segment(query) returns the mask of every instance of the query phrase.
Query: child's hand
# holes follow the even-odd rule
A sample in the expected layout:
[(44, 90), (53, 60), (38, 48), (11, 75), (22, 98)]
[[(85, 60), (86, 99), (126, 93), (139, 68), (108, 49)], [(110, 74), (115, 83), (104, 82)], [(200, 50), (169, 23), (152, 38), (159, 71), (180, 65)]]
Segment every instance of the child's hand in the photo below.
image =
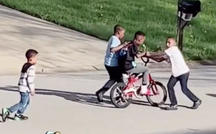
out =
[(31, 96), (34, 96), (35, 94), (35, 90), (30, 92)]
[(147, 51), (145, 55), (148, 57), (150, 57), (150, 52)]
[(126, 41), (123, 43), (123, 48), (128, 46), (130, 42)]

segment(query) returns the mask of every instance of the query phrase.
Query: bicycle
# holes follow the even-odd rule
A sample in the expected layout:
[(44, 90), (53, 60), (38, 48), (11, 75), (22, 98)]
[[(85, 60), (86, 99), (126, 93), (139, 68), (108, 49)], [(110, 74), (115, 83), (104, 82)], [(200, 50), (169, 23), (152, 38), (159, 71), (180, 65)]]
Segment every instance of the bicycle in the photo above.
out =
[[(167, 98), (167, 92), (165, 86), (160, 82), (153, 79), (150, 73), (149, 74), (149, 81), (147, 94), (139, 94), (139, 93), (141, 89), (141, 84), (137, 84), (138, 81), (142, 80), (143, 74), (142, 73), (138, 74), (127, 74), (128, 76), (128, 82), (120, 82), (114, 85), (111, 90), (110, 95), (112, 103), (118, 108), (126, 108), (132, 101), (132, 99), (134, 96), (139, 99), (143, 99), (145, 95), (149, 103), (153, 106), (158, 106), (164, 104)], [(141, 58), (145, 65), (146, 67), (149, 62), (149, 57), (145, 57), (148, 59), (146, 60), (145, 61), (144, 57)]]

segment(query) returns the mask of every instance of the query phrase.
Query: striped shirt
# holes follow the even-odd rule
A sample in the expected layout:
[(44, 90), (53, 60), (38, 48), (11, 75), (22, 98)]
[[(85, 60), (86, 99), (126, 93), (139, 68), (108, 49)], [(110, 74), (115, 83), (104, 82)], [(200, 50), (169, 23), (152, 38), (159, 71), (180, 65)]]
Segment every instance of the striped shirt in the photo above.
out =
[(25, 63), (23, 66), (20, 77), (18, 84), (20, 93), (21, 92), (30, 92), (35, 90), (35, 86), (34, 82), (35, 76), (35, 65), (33, 65), (29, 63)]

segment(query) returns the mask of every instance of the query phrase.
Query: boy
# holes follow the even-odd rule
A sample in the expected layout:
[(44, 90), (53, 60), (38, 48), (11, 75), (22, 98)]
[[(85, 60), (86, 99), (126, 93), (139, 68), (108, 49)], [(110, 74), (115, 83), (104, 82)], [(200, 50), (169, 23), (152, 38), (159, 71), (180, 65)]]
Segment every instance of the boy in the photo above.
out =
[(150, 93), (148, 89), (147, 91), (148, 80), (148, 76), (149, 72), (147, 68), (147, 67), (144, 66), (140, 64), (136, 64), (135, 60), (135, 56), (136, 58), (140, 58), (146, 54), (146, 52), (140, 53), (138, 51), (138, 47), (144, 43), (145, 39), (145, 34), (143, 32), (139, 31), (137, 31), (134, 36), (134, 40), (129, 43), (128, 42), (127, 48), (127, 52), (125, 60), (123, 64), (124, 71), (128, 73), (143, 73), (142, 86), (141, 85), (140, 95), (148, 94)]
[(171, 102), (170, 106), (165, 109), (168, 110), (177, 110), (177, 102), (174, 89), (175, 84), (179, 81), (183, 92), (193, 103), (192, 109), (197, 109), (201, 103), (201, 100), (198, 98), (188, 89), (187, 84), (189, 76), (189, 71), (190, 71), (184, 60), (183, 56), (180, 51), (176, 45), (176, 42), (174, 38), (167, 38), (166, 44), (168, 48), (165, 51), (165, 53), (156, 54), (151, 52), (149, 56), (153, 59), (159, 62), (165, 60), (170, 60), (172, 67), (172, 74), (167, 85), (170, 101)]
[(34, 77), (35, 79), (35, 65), (37, 62), (37, 58), (38, 52), (35, 50), (31, 49), (27, 50), (27, 51), (25, 55), (27, 59), (27, 63), (24, 64), (22, 68), (20, 78), (18, 84), (18, 88), (20, 95), (20, 102), (9, 108), (3, 108), (2, 111), (2, 120), (6, 122), (6, 118), (10, 115), (10, 113), (16, 112), (15, 116), (14, 117), (15, 120), (24, 120), (28, 119), (28, 117), (23, 115), (26, 109), (29, 104), (30, 100), (30, 98), (29, 94), (31, 94), (33, 97), (35, 93)]
[(102, 102), (103, 100), (103, 95), (106, 94), (104, 93), (110, 89), (115, 82), (119, 82), (123, 81), (122, 78), (122, 74), (120, 68), (118, 64), (118, 51), (126, 45), (126, 43), (122, 44), (121, 43), (121, 39), (125, 38), (124, 37), (125, 30), (122, 26), (118, 25), (117, 24), (114, 28), (114, 33), (110, 38), (108, 42), (107, 50), (106, 51), (105, 60), (104, 64), (107, 71), (109, 75), (109, 79), (103, 87), (99, 90), (96, 93), (97, 98), (99, 102)]

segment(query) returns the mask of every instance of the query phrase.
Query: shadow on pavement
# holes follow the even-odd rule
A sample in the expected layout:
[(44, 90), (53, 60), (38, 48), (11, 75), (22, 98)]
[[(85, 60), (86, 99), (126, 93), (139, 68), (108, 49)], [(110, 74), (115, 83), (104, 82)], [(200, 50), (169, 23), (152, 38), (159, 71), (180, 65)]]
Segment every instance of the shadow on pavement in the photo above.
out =
[[(36, 89), (36, 94), (42, 95), (46, 95), (55, 96), (61, 97), (67, 100), (79, 103), (90, 105), (109, 108), (114, 108), (114, 107), (111, 102), (112, 101), (106, 100), (110, 98), (107, 96), (105, 96), (105, 99), (103, 103), (99, 103), (97, 99), (95, 94), (84, 93), (72, 92), (56, 90), (46, 89)], [(5, 87), (0, 87), (0, 90), (16, 92), (18, 92), (17, 88), (19, 88), (16, 86), (9, 86)]]
[(208, 93), (210, 94), (205, 94), (212, 97), (216, 97), (216, 94), (212, 94)]
[[(61, 97), (67, 100), (79, 103), (95, 106), (102, 107), (111, 108), (115, 108), (111, 101), (110, 100), (109, 96), (104, 96), (105, 99), (103, 103), (99, 103), (95, 94), (84, 93), (72, 92), (64, 91), (49, 89), (38, 89), (37, 87), (36, 92), (36, 94), (43, 95), (47, 95)], [(153, 106), (148, 102), (147, 101), (133, 100), (132, 103), (133, 104), (146, 106), (154, 108), (159, 108), (164, 110), (163, 107)], [(19, 87), (15, 86), (7, 86), (5, 87), (0, 87), (0, 91), (1, 90), (5, 91), (18, 92), (17, 88)], [(190, 107), (182, 105), (178, 105), (178, 107), (189, 108), (190, 110)], [(165, 104), (162, 106), (169, 106), (169, 104)]]

